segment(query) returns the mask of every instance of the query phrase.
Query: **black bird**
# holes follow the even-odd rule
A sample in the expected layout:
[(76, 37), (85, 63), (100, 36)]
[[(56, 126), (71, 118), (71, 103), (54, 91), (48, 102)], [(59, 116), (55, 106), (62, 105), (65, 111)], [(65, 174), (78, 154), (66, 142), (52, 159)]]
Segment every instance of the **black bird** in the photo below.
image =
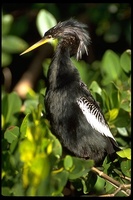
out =
[(26, 53), (47, 42), (53, 39), (57, 38), (59, 41), (53, 58), (49, 67), (48, 76), (48, 85), (46, 93), (45, 100), (46, 109), (51, 126), (52, 133), (55, 134), (65, 148), (69, 150), (75, 156), (87, 159), (94, 159), (96, 166), (103, 161), (106, 155), (114, 155), (119, 148), (117, 143), (111, 132), (102, 112), (97, 102), (96, 102), (84, 83), (82, 82), (77, 69), (76, 69), (71, 60), (70, 57), (76, 55), (77, 60), (81, 59), (83, 53), (89, 54), (87, 49), (90, 42), (90, 38), (87, 29), (86, 25), (75, 20), (71, 18), (71, 19), (61, 22), (46, 32), (41, 40), (26, 50), (22, 54)]

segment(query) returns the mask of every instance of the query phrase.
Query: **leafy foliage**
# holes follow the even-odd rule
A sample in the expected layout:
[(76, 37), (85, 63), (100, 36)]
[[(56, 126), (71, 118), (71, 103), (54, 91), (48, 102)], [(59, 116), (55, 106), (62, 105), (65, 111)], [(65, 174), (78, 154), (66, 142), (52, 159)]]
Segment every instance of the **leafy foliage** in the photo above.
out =
[[(110, 162), (107, 156), (101, 168), (103, 176), (94, 166), (93, 160), (85, 160), (69, 155), (64, 155), (63, 149), (59, 140), (51, 133), (49, 121), (47, 120), (44, 102), (44, 97), (46, 88), (39, 87), (35, 90), (30, 89), (23, 101), (16, 92), (7, 93), (2, 87), (2, 111), (1, 115), (2, 123), (2, 169), (1, 173), (2, 185), (2, 196), (73, 196), (89, 196), (93, 195), (98, 196), (130, 196), (131, 170), (131, 118), (131, 49), (125, 49), (121, 54), (109, 49), (105, 51), (100, 60), (96, 60), (89, 65), (84, 61), (77, 61), (72, 57), (72, 61), (78, 69), (82, 79), (87, 85), (95, 99), (98, 101), (108, 122), (112, 132), (122, 150), (117, 152), (118, 157), (114, 162)], [(28, 47), (26, 42), (20, 37), (10, 33), (11, 28), (13, 24), (13, 19), (12, 15), (7, 15), (3, 14), (2, 19), (2, 67), (8, 66), (11, 62), (13, 53), (19, 53)], [(44, 9), (41, 9), (37, 16), (36, 21), (37, 29), (41, 36), (44, 31), (44, 24), (47, 24), (46, 29), (48, 29), (57, 22), (53, 15)], [(103, 33), (106, 40), (110, 40), (112, 34), (116, 36), (114, 40), (118, 40), (121, 31), (120, 26), (115, 26), (118, 24), (112, 24), (113, 28), (111, 32), (107, 29), (104, 33), (105, 22), (100, 14), (101, 20), (96, 30), (101, 36)], [(47, 76), (47, 69), (51, 60), (50, 58), (43, 61), (43, 74), (46, 79)], [(91, 19), (95, 21), (96, 11), (91, 14)], [(20, 43), (20, 46), (16, 45), (8, 45), (13, 43)], [(39, 9), (43, 5), (36, 4)], [(49, 8), (53, 8), (56, 14), (55, 6)], [(41, 80), (39, 80), (37, 85), (41, 84)], [(69, 188), (69, 194), (66, 192)], [(115, 17), (119, 17), (116, 13)], [(76, 9), (80, 6), (78, 5)]]
[(13, 35), (10, 34), (10, 31), (13, 21), (14, 20), (12, 15), (6, 14), (7, 15), (2, 15), (2, 66), (5, 67), (9, 65), (11, 63), (12, 59), (12, 58), (11, 54), (14, 53), (19, 53), (23, 51), (24, 49), (28, 47), (27, 43), (24, 40), (17, 36)]

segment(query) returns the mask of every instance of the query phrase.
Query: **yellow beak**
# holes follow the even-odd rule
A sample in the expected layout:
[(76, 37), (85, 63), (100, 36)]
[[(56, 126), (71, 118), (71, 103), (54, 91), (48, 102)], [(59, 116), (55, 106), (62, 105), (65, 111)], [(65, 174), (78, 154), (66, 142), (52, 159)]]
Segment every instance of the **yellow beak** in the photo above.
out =
[(48, 42), (49, 42), (54, 38), (49, 38), (45, 37), (43, 38), (39, 41), (30, 47), (26, 50), (19, 55), (22, 55), (29, 52), (42, 45)]

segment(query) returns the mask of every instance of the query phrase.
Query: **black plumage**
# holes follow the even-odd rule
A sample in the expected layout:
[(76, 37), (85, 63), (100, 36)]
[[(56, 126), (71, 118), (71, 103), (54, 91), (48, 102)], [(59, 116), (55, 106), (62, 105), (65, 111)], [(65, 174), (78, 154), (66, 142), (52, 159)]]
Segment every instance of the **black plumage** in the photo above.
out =
[(107, 154), (114, 155), (119, 148), (117, 143), (110, 131), (107, 123), (98, 104), (94, 99), (90, 92), (82, 81), (79, 75), (78, 71), (73, 64), (70, 57), (76, 55), (77, 60), (80, 59), (85, 52), (88, 54), (88, 46), (90, 42), (90, 38), (87, 30), (87, 26), (73, 19), (68, 20), (63, 22), (60, 22), (55, 26), (46, 32), (42, 40), (37, 43), (24, 52), (25, 53), (45, 43), (50, 40), (55, 38), (59, 39), (59, 41), (53, 58), (49, 67), (47, 79), (48, 79), (48, 84), (45, 99), (46, 112), (50, 121), (52, 133), (55, 134), (65, 148), (69, 150), (73, 155), (83, 158), (88, 159), (92, 159), (95, 161), (96, 165), (102, 162)]

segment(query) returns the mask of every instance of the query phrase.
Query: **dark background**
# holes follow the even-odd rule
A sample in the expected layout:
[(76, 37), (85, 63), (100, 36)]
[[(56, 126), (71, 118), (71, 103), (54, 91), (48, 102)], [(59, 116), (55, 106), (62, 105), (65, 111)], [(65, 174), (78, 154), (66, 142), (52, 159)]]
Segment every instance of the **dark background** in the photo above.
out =
[[(101, 60), (102, 56), (107, 49), (111, 49), (117, 53), (120, 54), (127, 49), (131, 49), (131, 7), (129, 3), (70, 3), (36, 3), (32, 3), (28, 4), (22, 3), (9, 3), (7, 4), (3, 4), (2, 9), (3, 14), (11, 14), (14, 19), (10, 32), (10, 34), (19, 36), (26, 41), (29, 45), (33, 44), (41, 38), (38, 32), (36, 25), (36, 18), (39, 10), (43, 8), (47, 10), (56, 18), (57, 22), (65, 20), (73, 17), (78, 20), (88, 25), (91, 39), (91, 44), (89, 48), (89, 56), (84, 55), (83, 58), (86, 62), (91, 63), (96, 60)], [(32, 60), (33, 55), (25, 57), (24, 56), (22, 60), (17, 52), (12, 55), (12, 60), (11, 65), (7, 66), (10, 70), (12, 76), (12, 80), (10, 86), (6, 88), (8, 88), (8, 92), (12, 91), (12, 90), (21, 78), (23, 73), (27, 70), (27, 67)], [(38, 79), (42, 76), (41, 72)], [(4, 85), (4, 76), (2, 82)]]

